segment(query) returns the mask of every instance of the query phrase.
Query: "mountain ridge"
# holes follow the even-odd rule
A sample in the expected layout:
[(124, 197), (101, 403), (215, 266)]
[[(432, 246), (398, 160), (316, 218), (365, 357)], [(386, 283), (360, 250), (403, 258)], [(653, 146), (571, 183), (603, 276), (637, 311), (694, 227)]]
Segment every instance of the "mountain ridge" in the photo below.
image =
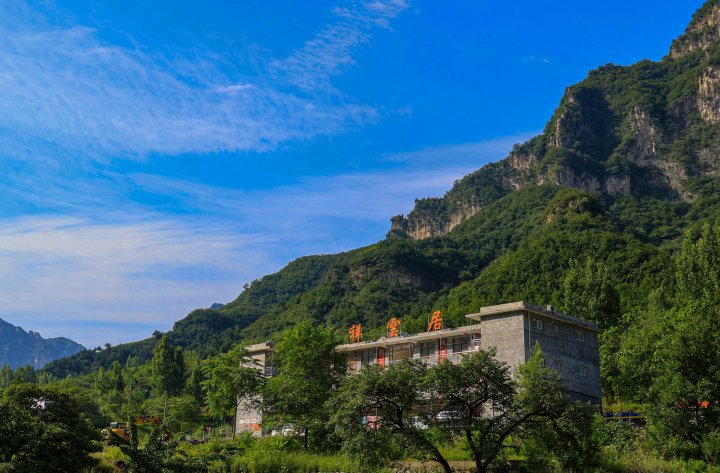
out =
[[(388, 237), (419, 239), (446, 234), (490, 202), (508, 193), (530, 185), (540, 185), (547, 182), (615, 197), (623, 195), (659, 195), (669, 199), (693, 199), (692, 178), (718, 174), (720, 161), (713, 149), (720, 145), (716, 130), (709, 136), (707, 126), (720, 124), (720, 2), (713, 0), (706, 3), (694, 16), (685, 33), (674, 41), (667, 56), (658, 62), (644, 60), (630, 66), (605, 65), (589, 73), (588, 77), (576, 85), (567, 88), (560, 104), (540, 135), (515, 146), (505, 159), (489, 164), (461, 179), (441, 198), (418, 199), (414, 208), (407, 216), (397, 215), (392, 218)], [(693, 156), (682, 155), (676, 148), (684, 145), (684, 140), (699, 144)], [(625, 86), (619, 91), (618, 81)]]
[[(367, 338), (383, 335), (385, 323), (391, 316), (402, 316), (405, 331), (424, 331), (427, 314), (440, 309), (448, 327), (465, 324), (464, 315), (487, 305), (518, 300), (561, 306), (562, 282), (573, 260), (591, 259), (604, 262), (612, 273), (622, 313), (631, 314), (672, 277), (671, 261), (683, 235), (720, 216), (720, 30), (715, 34), (720, 0), (710, 0), (695, 15), (686, 32), (674, 41), (667, 56), (660, 61), (644, 60), (630, 66), (605, 65), (593, 71), (582, 81), (568, 88), (542, 134), (512, 148), (507, 158), (487, 165), (460, 179), (440, 198), (418, 199), (412, 213), (393, 217), (387, 238), (367, 247), (333, 255), (309, 256), (297, 259), (278, 272), (254, 281), (233, 301), (215, 310), (199, 308), (177, 322), (167, 335), (170, 342), (205, 355), (225, 351), (238, 342), (264, 341), (303, 319), (333, 327), (341, 334), (353, 323), (362, 323)], [(85, 372), (131, 356), (147, 361), (158, 336), (96, 352), (87, 349), (70, 358), (49, 363), (47, 369), (56, 376)]]
[(27, 331), (0, 318), (0, 366), (7, 364), (12, 368), (28, 365), (38, 370), (51, 361), (73, 355), (85, 347), (65, 337), (44, 338), (37, 332)]

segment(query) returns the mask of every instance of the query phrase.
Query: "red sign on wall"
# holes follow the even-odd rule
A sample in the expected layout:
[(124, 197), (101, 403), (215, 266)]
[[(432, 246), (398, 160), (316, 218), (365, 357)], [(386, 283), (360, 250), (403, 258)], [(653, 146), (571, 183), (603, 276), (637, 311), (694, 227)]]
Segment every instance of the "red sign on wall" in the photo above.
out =
[(447, 359), (447, 346), (446, 342), (443, 342), (439, 341), (439, 351), (438, 349), (439, 357), (439, 361), (443, 361)]

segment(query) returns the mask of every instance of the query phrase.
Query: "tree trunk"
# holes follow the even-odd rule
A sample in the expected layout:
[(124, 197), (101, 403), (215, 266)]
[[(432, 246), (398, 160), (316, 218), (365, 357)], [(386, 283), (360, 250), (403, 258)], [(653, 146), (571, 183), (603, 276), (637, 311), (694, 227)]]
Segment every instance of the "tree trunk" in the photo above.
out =
[(308, 427), (305, 427), (304, 430), (304, 449), (306, 453), (308, 450)]
[(452, 473), (452, 470), (447, 460), (446, 460), (442, 455), (435, 459), (436, 463), (437, 462), (441, 465), (445, 473)]
[(164, 403), (163, 414), (163, 418), (162, 422), (164, 426), (166, 422), (167, 401), (167, 393), (165, 393), (164, 396)]
[(232, 440), (234, 440), (236, 435), (237, 415), (237, 406), (234, 412), (232, 424), (231, 428), (232, 436)]

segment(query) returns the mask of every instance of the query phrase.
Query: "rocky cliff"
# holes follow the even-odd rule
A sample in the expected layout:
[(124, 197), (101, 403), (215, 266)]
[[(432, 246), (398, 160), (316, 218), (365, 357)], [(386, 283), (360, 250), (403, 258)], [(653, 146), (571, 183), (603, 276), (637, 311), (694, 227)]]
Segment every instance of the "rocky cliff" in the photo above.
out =
[(43, 367), (48, 362), (74, 354), (85, 348), (81, 345), (64, 337), (44, 339), (39, 333), (24, 330), (0, 319), (0, 366), (7, 364), (14, 368), (20, 366), (29, 365), (36, 369)]
[(609, 64), (591, 72), (585, 80), (567, 89), (557, 109), (541, 135), (514, 147), (505, 160), (490, 164), (458, 181), (443, 198), (417, 199), (415, 208), (407, 216), (399, 215), (392, 218), (388, 236), (421, 239), (446, 234), (495, 200), (517, 189), (549, 183), (580, 189), (610, 199), (631, 195), (660, 197), (671, 200), (692, 200), (702, 193), (702, 178), (717, 177), (720, 167), (720, 0), (710, 0), (695, 14), (685, 33), (673, 42), (669, 54), (659, 62), (645, 61), (626, 67)]

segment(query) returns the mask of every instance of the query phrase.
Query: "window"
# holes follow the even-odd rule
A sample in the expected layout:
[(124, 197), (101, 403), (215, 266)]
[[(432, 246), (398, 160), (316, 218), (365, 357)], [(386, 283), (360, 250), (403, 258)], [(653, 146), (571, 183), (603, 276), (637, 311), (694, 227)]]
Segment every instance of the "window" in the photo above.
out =
[(375, 361), (375, 351), (373, 350), (364, 350), (359, 353), (360, 362), (363, 366), (371, 364)]
[(575, 338), (576, 340), (581, 342), (585, 340), (585, 338), (584, 333), (580, 331), (576, 331), (575, 334)]
[(453, 349), (453, 353), (459, 353), (468, 351), (469, 347), (469, 339), (466, 337), (462, 337), (458, 338), (454, 338), (452, 342)]
[(579, 365), (577, 365), (575, 370), (577, 375), (585, 377), (586, 375), (587, 377), (587, 370), (585, 366)]
[(541, 358), (540, 362), (540, 366), (544, 367), (545, 365), (545, 359), (543, 358)]
[(561, 363), (559, 359), (555, 359), (554, 362), (554, 366), (555, 368), (559, 368), (561, 365)]
[(554, 323), (553, 326), (553, 331), (556, 333), (560, 332), (559, 331), (559, 327), (558, 325)]
[(534, 327), (536, 330), (543, 330), (543, 321), (538, 319), (534, 319), (533, 321)]
[(437, 341), (431, 341), (427, 342), (423, 342), (419, 344), (420, 350), (420, 356), (423, 357), (431, 356), (435, 355), (437, 346)]

